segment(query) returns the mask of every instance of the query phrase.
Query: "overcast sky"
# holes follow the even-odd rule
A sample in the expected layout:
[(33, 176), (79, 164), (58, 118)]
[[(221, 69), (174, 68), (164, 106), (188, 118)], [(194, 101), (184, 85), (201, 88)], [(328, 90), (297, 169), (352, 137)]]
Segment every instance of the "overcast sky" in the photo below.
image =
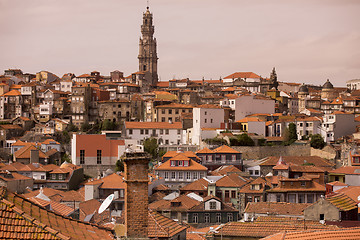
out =
[[(158, 48), (158, 74), (162, 81), (174, 78), (207, 79), (218, 79), (239, 71), (251, 71), (267, 78), (273, 67), (277, 67), (278, 81), (299, 82), (322, 84), (328, 79), (336, 86), (345, 86), (345, 81), (360, 77), (360, 0), (332, 0), (248, 0), (150, 0), (150, 10), (153, 14)], [(100, 71), (102, 75), (109, 75), (109, 71), (120, 70), (126, 75), (138, 70), (138, 44), (142, 14), (146, 8), (146, 0), (0, 0), (0, 71), (10, 68), (19, 68), (26, 72), (36, 73), (42, 70), (47, 70), (61, 76), (68, 71), (78, 75), (96, 70)]]

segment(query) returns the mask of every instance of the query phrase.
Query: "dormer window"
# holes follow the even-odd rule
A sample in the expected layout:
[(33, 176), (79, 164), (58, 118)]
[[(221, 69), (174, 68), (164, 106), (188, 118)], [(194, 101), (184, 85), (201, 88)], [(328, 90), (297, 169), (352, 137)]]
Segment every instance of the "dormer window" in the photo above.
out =
[(184, 161), (184, 165), (185, 167), (189, 166), (189, 161)]
[(304, 181), (302, 181), (301, 184), (301, 186), (305, 187), (306, 186), (306, 182)]
[(176, 162), (177, 161), (171, 161), (171, 166), (175, 166)]

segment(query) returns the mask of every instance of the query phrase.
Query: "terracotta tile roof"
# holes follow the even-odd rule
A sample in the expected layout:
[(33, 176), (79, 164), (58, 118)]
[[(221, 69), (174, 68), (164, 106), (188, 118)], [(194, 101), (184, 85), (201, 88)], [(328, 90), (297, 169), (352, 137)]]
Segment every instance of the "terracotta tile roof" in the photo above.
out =
[(1, 167), (1, 170), (8, 170), (12, 172), (14, 171), (18, 171), (26, 166), (24, 165), (26, 164), (23, 164), (19, 162), (13, 162), (13, 163), (5, 165), (6, 166)]
[(231, 187), (238, 188), (243, 186), (248, 183), (248, 180), (242, 177), (235, 173), (225, 176), (217, 181), (216, 182), (216, 186), (219, 187)]
[(2, 231), (0, 231), (0, 237), (9, 238), (13, 237), (14, 238), (22, 239), (25, 237), (28, 239), (82, 239), (114, 239), (114, 235), (112, 231), (92, 224), (86, 223), (69, 218), (48, 210), (32, 202), (17, 194), (8, 191), (2, 187), (0, 189), (0, 210), (2, 221), (5, 225), (2, 224)]
[(158, 82), (157, 83), (157, 87), (169, 87), (169, 81), (160, 81)]
[(30, 154), (31, 150), (38, 150), (39, 152), (39, 158), (48, 158), (48, 156), (43, 152), (39, 149), (32, 145), (28, 145), (23, 147), (14, 153), (15, 154), (15, 158), (26, 159), (30, 159)]
[(236, 72), (228, 76), (224, 77), (224, 79), (229, 79), (246, 78), (260, 78), (260, 76), (252, 72)]
[(170, 188), (163, 184), (161, 184), (157, 186), (152, 190), (161, 191), (165, 191), (170, 189)]
[(182, 191), (207, 191), (208, 186), (209, 182), (203, 178), (202, 178), (188, 184), (181, 188), (179, 189)]
[(327, 183), (327, 185), (336, 186), (349, 186), (346, 184), (338, 181), (334, 181), (334, 182)]
[(210, 172), (210, 174), (214, 176), (215, 175), (219, 176), (224, 175), (228, 175), (230, 173), (238, 173), (242, 172), (242, 171), (233, 165), (224, 165)]
[(32, 178), (19, 174), (15, 172), (7, 174), (3, 174), (6, 173), (6, 172), (0, 170), (0, 173), (4, 173), (1, 175), (0, 174), (0, 179), (2, 179), (4, 181), (8, 182), (22, 180), (28, 180), (32, 179)]
[(223, 145), (213, 150), (214, 153), (240, 153), (240, 152), (226, 145)]
[(238, 212), (238, 210), (237, 209), (233, 207), (223, 203), (219, 198), (212, 195), (208, 195), (210, 196), (205, 197), (202, 202), (200, 202), (196, 205), (192, 207), (189, 211), (195, 211), (193, 212), (202, 211), (200, 212), (206, 211), (205, 208), (205, 203), (210, 200), (212, 199), (216, 199), (217, 201), (221, 202), (221, 210), (223, 211), (230, 212), (228, 211)]
[(310, 183), (305, 186), (307, 187), (290, 186), (282, 186), (282, 184), (280, 184), (276, 187), (268, 190), (268, 192), (325, 192), (325, 186), (304, 177), (300, 177), (302, 178), (292, 179), (283, 178), (279, 179), (280, 182), (287, 181), (293, 181), (291, 182), (298, 181), (307, 181)]
[(168, 157), (172, 158), (180, 154), (183, 155), (187, 156), (189, 158), (195, 158), (200, 160), (200, 159), (194, 152), (190, 151), (179, 152), (177, 151), (170, 151), (166, 152), (163, 156), (163, 158), (168, 158)]
[(197, 153), (214, 153), (213, 150), (211, 150), (205, 147), (205, 148), (202, 149), (196, 152)]
[(56, 144), (60, 145), (60, 143), (52, 139), (47, 139), (44, 141), (40, 143), (45, 144)]
[(246, 117), (242, 119), (241, 119), (235, 122), (241, 123), (254, 122), (265, 122), (259, 119), (260, 118), (252, 117)]
[(303, 215), (303, 213), (304, 209), (313, 204), (305, 203), (297, 203), (275, 202), (249, 202), (246, 207), (244, 211), (246, 213), (266, 214), (271, 215)]
[[(169, 200), (165, 200), (163, 199), (149, 204), (149, 209), (159, 211), (171, 210), (172, 211), (186, 211), (188, 210), (199, 203), (200, 202), (196, 200), (187, 196), (188, 195), (181, 195), (176, 198), (170, 201)], [(172, 202), (177, 203), (181, 203), (176, 205), (177, 206), (172, 205)]]
[(298, 122), (313, 122), (317, 121), (322, 122), (322, 119), (318, 117), (308, 117), (306, 118), (302, 118), (295, 120)]
[(326, 172), (322, 169), (315, 166), (307, 165), (298, 165), (290, 164), (290, 168), (292, 172), (315, 173), (323, 173)]
[[(307, 229), (338, 229), (337, 227), (324, 225), (316, 221), (312, 221), (300, 219), (282, 218), (277, 218), (273, 217), (269, 218), (260, 218), (260, 217), (254, 222), (230, 222), (224, 225), (218, 229), (216, 229), (217, 233), (215, 235), (219, 237), (221, 233), (223, 237), (251, 237), (256, 238), (265, 237), (285, 230), (290, 231), (302, 230)], [(262, 220), (259, 221), (259, 219), (264, 219)]]
[(171, 104), (163, 105), (156, 106), (156, 108), (175, 108), (173, 109), (178, 108), (191, 109), (195, 107), (193, 105), (185, 104), (173, 103), (169, 103)]
[(127, 129), (182, 129), (182, 123), (180, 122), (175, 122), (171, 123), (167, 122), (125, 122), (125, 125)]
[[(325, 170), (332, 170), (332, 168), (335, 164), (332, 163), (323, 158), (316, 156), (282, 156), (285, 162), (289, 164), (292, 163), (296, 165), (302, 165), (306, 163), (314, 164), (314, 166), (321, 168)], [(270, 156), (266, 158), (264, 162), (259, 165), (261, 166), (275, 166), (279, 159), (279, 157), (274, 156)]]
[(83, 221), (84, 221), (85, 217), (91, 214), (92, 214), (97, 210), (98, 210), (101, 204), (97, 199), (91, 199), (91, 200), (80, 202), (79, 206), (80, 216), (80, 220)]
[(11, 96), (21, 96), (21, 93), (17, 90), (12, 90), (8, 92), (0, 96), (6, 97)]
[(23, 128), (18, 125), (6, 124), (2, 124), (4, 125), (0, 125), (0, 128), (6, 130), (18, 129), (20, 130)]
[[(43, 188), (43, 194), (50, 198), (52, 200), (60, 202), (74, 202), (72, 201), (80, 202), (84, 201), (84, 196), (80, 194), (80, 192), (72, 190), (70, 191), (63, 191), (50, 188)], [(37, 196), (40, 192), (40, 190), (35, 190), (28, 193), (22, 195), (26, 198), (31, 198)]]
[(164, 216), (154, 211), (149, 210), (149, 214), (148, 219), (149, 219), (148, 224), (148, 237), (151, 238), (170, 238), (175, 235), (183, 231), (186, 231), (186, 227), (179, 224), (171, 219)]
[(358, 199), (357, 199), (360, 194), (360, 186), (349, 186), (344, 188), (343, 188), (336, 191), (335, 193), (342, 193), (346, 195), (352, 199), (356, 202), (358, 202)]
[(320, 239), (327, 240), (325, 239), (334, 240), (348, 240), (350, 239), (355, 240), (359, 240), (360, 238), (360, 228), (342, 228), (344, 229), (332, 230), (315, 230), (293, 231), (286, 231), (278, 233), (261, 239), (259, 240), (313, 240)]
[[(242, 193), (264, 193), (267, 189), (266, 187), (268, 186), (268, 188), (271, 186), (272, 182), (271, 183), (272, 178), (268, 178), (259, 177), (257, 178), (241, 188), (239, 192)], [(260, 185), (260, 188), (258, 189), (254, 189), (253, 190), (252, 185)]]
[(352, 199), (348, 196), (342, 193), (335, 193), (337, 194), (327, 196), (326, 199), (328, 201), (342, 211), (349, 211), (355, 209), (357, 209), (357, 202)]
[(126, 185), (123, 179), (123, 176), (116, 173), (114, 173), (110, 175), (100, 179), (88, 182), (84, 185), (89, 185), (100, 184), (102, 185), (98, 188), (105, 189), (125, 189)]
[(49, 209), (63, 216), (68, 216), (74, 212), (75, 210), (72, 208), (64, 204), (62, 204), (58, 202), (50, 200), (50, 202), (36, 197), (31, 197), (33, 198), (28, 198), (28, 200), (41, 206)]
[(217, 105), (211, 104), (202, 104), (204, 105), (199, 105), (193, 108), (218, 108), (219, 109), (223, 107)]
[(346, 167), (341, 167), (337, 169), (336, 169), (328, 172), (334, 174), (338, 174), (355, 175), (359, 175), (360, 173), (360, 166), (344, 166)]
[[(182, 154), (180, 154), (175, 157), (168, 160), (155, 168), (157, 170), (175, 170), (194, 171), (207, 171), (207, 167), (204, 166), (189, 158)], [(171, 160), (188, 160), (189, 162), (189, 166), (171, 166)]]

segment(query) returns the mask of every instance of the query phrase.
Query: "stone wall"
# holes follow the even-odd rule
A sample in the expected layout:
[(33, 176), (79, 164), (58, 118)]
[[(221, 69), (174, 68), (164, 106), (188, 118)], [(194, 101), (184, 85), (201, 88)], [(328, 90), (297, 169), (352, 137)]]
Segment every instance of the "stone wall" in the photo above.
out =
[(309, 148), (311, 149), (311, 156), (318, 156), (329, 160), (335, 163), (334, 160), (336, 157), (336, 150), (329, 146), (326, 146), (322, 149)]
[(292, 145), (288, 146), (233, 146), (231, 147), (242, 153), (242, 158), (245, 159), (261, 159), (270, 156), (310, 156), (311, 154), (311, 149), (310, 145)]

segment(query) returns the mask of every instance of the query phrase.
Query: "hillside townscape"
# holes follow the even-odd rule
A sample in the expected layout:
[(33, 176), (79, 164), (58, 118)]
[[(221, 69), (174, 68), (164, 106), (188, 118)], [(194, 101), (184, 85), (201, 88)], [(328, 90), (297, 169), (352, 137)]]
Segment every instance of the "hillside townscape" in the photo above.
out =
[(141, 35), (139, 40), (138, 71), (126, 74), (119, 69), (104, 73), (96, 70), (77, 75), (69, 71), (60, 75), (44, 70), (28, 73), (18, 68), (4, 69), (0, 81), (0, 239), (263, 239), (360, 239), (360, 79), (344, 79), (342, 87), (335, 87), (330, 79), (324, 78), (321, 85), (279, 80), (276, 65), (265, 76), (251, 71), (224, 72), (222, 78), (204, 79), (177, 78), (160, 81), (158, 74), (158, 58), (153, 15), (148, 6), (142, 14)]

